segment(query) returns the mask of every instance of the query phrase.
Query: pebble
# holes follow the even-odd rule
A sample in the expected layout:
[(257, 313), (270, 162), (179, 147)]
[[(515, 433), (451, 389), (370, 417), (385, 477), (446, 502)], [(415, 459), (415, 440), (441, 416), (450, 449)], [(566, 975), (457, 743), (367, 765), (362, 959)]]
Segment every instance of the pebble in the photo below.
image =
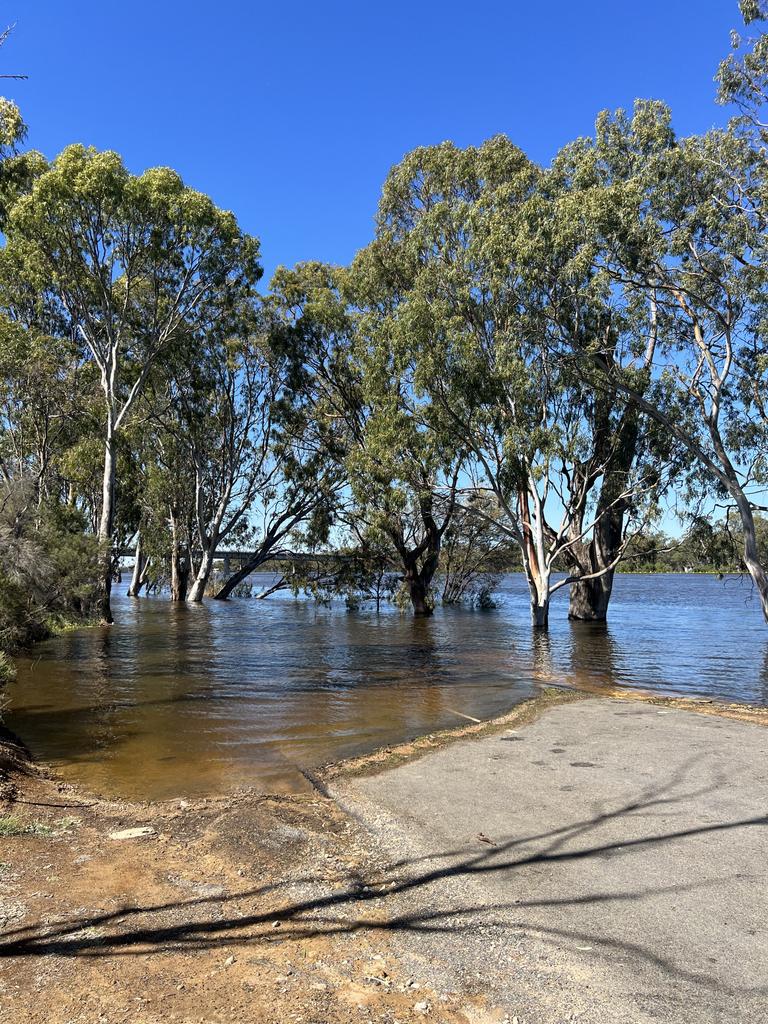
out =
[(234, 955), (231, 955), (225, 960), (224, 965), (227, 967), (231, 966), (235, 963), (235, 959)]
[(427, 1000), (414, 1004), (414, 1011), (421, 1014), (425, 1015), (429, 1013), (431, 1009), (431, 1005)]

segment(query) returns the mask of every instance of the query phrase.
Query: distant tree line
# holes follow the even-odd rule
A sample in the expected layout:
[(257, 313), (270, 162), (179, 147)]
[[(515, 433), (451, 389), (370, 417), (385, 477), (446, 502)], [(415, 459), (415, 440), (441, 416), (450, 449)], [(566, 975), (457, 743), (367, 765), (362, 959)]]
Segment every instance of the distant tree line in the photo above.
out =
[[(728, 521), (710, 522), (708, 518), (698, 517), (681, 537), (672, 537), (660, 531), (649, 531), (634, 538), (628, 547), (626, 557), (620, 567), (621, 572), (704, 572), (722, 574), (744, 573), (743, 556), (744, 538), (739, 525)], [(768, 519), (763, 515), (755, 515), (755, 525), (758, 556), (763, 565), (768, 564)]]
[[(719, 72), (719, 98), (738, 110), (726, 128), (678, 139), (664, 104), (638, 100), (633, 112), (601, 113), (592, 136), (566, 145), (547, 168), (537, 165), (503, 135), (464, 150), (450, 143), (415, 149), (391, 170), (383, 186), (373, 239), (346, 268), (310, 262), (279, 270), (262, 294), (259, 244), (226, 212), (165, 167), (131, 175), (117, 154), (72, 145), (51, 162), (22, 149), (25, 128), (14, 104), (0, 105), (0, 453), (0, 645), (43, 631), (52, 617), (89, 615), (112, 621), (111, 591), (122, 549), (136, 548), (131, 594), (162, 585), (173, 600), (225, 599), (280, 552), (334, 552), (285, 582), (320, 596), (344, 592), (350, 600), (402, 600), (418, 615), (430, 615), (436, 600), (486, 602), (494, 579), (505, 566), (518, 563), (529, 583), (532, 623), (546, 628), (552, 594), (568, 586), (571, 618), (602, 621), (607, 613), (616, 570), (674, 564), (657, 526), (671, 494), (693, 522), (686, 561), (720, 567), (696, 547), (703, 509), (716, 509), (727, 525), (722, 567), (749, 572), (768, 622), (764, 511), (768, 447), (768, 388), (766, 246), (768, 36), (735, 41)], [(236, 548), (250, 553), (228, 576), (215, 572), (216, 551)], [(763, 2), (742, 0), (747, 26), (768, 16)]]

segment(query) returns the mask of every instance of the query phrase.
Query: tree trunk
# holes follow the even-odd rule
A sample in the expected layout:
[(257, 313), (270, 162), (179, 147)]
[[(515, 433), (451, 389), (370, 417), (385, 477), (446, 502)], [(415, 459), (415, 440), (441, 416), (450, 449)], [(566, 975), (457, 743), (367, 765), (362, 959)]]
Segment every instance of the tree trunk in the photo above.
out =
[(408, 591), (412, 606), (414, 615), (418, 617), (425, 617), (433, 615), (433, 607), (430, 597), (430, 587), (439, 562), (440, 548), (440, 536), (434, 531), (429, 540), (429, 545), (419, 568), (418, 559), (406, 552), (402, 552), (404, 572), (403, 579)]
[(133, 572), (132, 579), (127, 592), (127, 596), (132, 597), (138, 597), (145, 580), (146, 559), (142, 551), (141, 532), (137, 536), (134, 567)]
[(541, 513), (537, 517), (534, 525), (530, 514), (527, 491), (521, 489), (518, 494), (518, 500), (522, 529), (523, 542), (521, 546), (521, 554), (529, 588), (532, 625), (538, 629), (548, 629), (548, 620), (550, 597), (550, 582), (551, 574), (548, 561), (544, 549), (544, 539), (541, 527)]
[(550, 600), (550, 596), (548, 592), (541, 595), (532, 590), (531, 597), (531, 609), (532, 625), (538, 629), (548, 629), (548, 620)]
[(215, 548), (214, 546), (209, 546), (203, 552), (198, 570), (187, 597), (187, 601), (191, 603), (200, 603), (204, 597), (205, 591), (213, 565), (213, 555)]
[(733, 491), (741, 520), (744, 537), (744, 562), (757, 590), (764, 619), (768, 624), (768, 575), (760, 560), (753, 514), (750, 502), (739, 485)]
[(568, 618), (572, 620), (604, 622), (607, 618), (607, 612), (611, 596), (615, 569), (609, 569), (602, 575), (596, 578), (577, 581), (570, 584), (569, 608)]
[(227, 600), (235, 588), (262, 564), (269, 559), (269, 550), (263, 548), (251, 558), (244, 563), (238, 570), (233, 573), (219, 589), (213, 597), (217, 600)]
[(723, 471), (720, 480), (725, 484), (733, 498), (739, 512), (744, 538), (744, 551), (743, 560), (757, 590), (765, 622), (768, 623), (768, 574), (761, 561), (757, 541), (753, 510), (750, 501), (745, 492), (738, 475), (725, 449), (717, 423), (713, 423), (709, 427), (714, 449)]
[(98, 603), (101, 620), (110, 625), (113, 621), (111, 610), (111, 594), (113, 571), (113, 555), (112, 546), (114, 527), (114, 508), (116, 465), (116, 444), (111, 422), (108, 426), (105, 447), (102, 490), (102, 506), (98, 534), (98, 538), (101, 554), (101, 573)]
[(419, 617), (430, 616), (434, 613), (430, 603), (428, 595), (429, 588), (424, 581), (420, 573), (415, 575), (406, 576), (405, 581), (408, 589), (414, 615)]
[(188, 550), (183, 551), (179, 535), (178, 520), (172, 509), (171, 514), (171, 532), (172, 536), (171, 551), (171, 600), (177, 602), (186, 600), (190, 570), (190, 558)]

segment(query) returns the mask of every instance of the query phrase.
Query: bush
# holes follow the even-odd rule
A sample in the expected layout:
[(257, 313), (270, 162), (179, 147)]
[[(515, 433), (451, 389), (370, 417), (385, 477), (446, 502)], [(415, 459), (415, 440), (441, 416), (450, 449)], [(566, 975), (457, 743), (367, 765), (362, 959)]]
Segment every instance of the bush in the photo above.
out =
[(91, 612), (94, 581), (97, 577), (98, 550), (95, 539), (85, 534), (85, 525), (78, 510), (69, 506), (35, 501), (33, 489), (28, 481), (18, 481), (0, 488), (0, 551), (4, 552), (0, 570), (0, 651), (12, 652), (46, 636), (55, 628), (87, 618)]

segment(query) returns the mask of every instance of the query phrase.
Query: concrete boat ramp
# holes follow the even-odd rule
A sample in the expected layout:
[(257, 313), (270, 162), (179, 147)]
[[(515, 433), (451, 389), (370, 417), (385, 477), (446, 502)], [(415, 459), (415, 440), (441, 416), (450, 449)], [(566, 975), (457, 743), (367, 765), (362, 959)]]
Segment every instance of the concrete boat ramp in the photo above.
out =
[[(386, 929), (413, 970), (440, 990), (463, 989), (485, 995), (490, 1020), (535, 1024), (604, 1024), (768, 1022), (768, 729), (760, 725), (648, 703), (592, 698), (553, 706), (531, 723), (460, 741), (374, 774), (338, 778), (330, 783), (331, 794), (369, 829), (386, 868), (378, 882), (386, 909)], [(424, 1006), (424, 1015), (439, 1021), (439, 1007)]]

